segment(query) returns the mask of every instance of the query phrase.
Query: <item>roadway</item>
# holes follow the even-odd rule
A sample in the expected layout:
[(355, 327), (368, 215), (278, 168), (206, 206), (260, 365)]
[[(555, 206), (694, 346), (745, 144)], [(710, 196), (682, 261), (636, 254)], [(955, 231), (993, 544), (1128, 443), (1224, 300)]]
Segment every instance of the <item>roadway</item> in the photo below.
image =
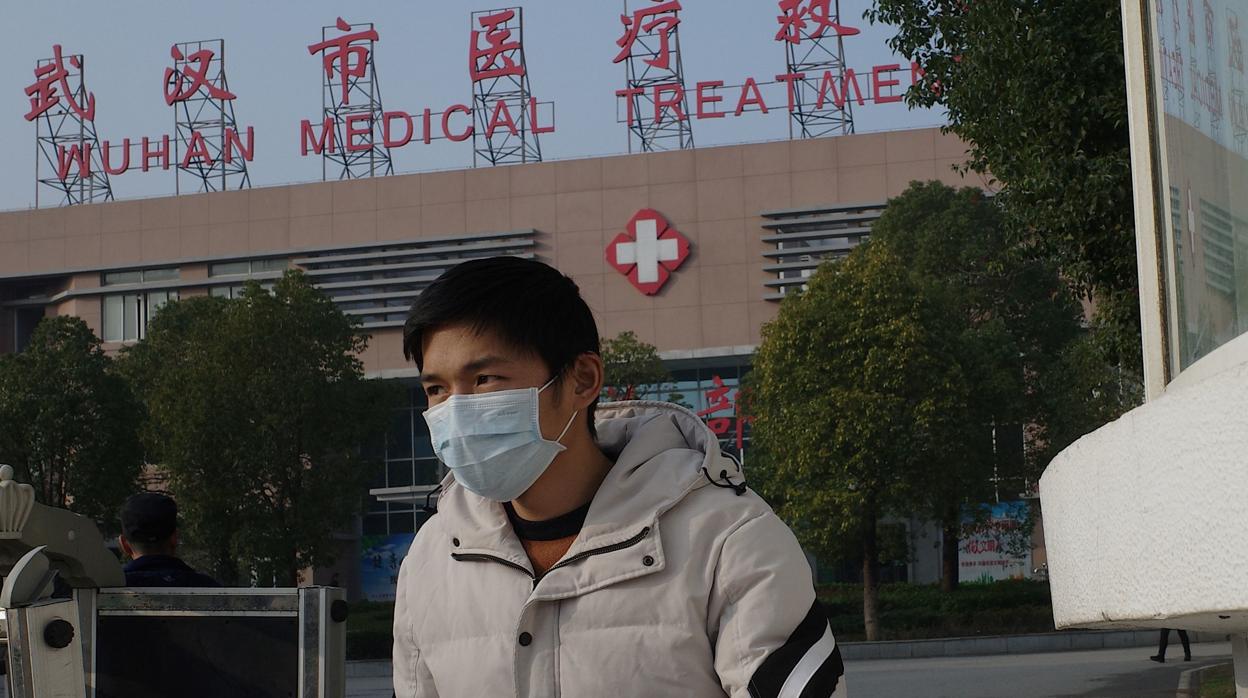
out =
[(1144, 647), (996, 656), (859, 661), (846, 664), (849, 695), (853, 698), (896, 698), (900, 696), (932, 698), (1174, 698), (1181, 673), (1187, 670), (1231, 661), (1229, 643), (1197, 643), (1192, 645), (1193, 661), (1183, 662), (1181, 645), (1173, 635), (1165, 665), (1149, 661), (1148, 657), (1156, 652), (1156, 647)]
[[(1174, 698), (1181, 674), (1184, 670), (1230, 662), (1230, 643), (1198, 643), (1193, 645), (1193, 662), (1182, 662), (1182, 646), (1172, 637), (1168, 663), (1159, 665), (1147, 659), (1156, 649), (1148, 647), (997, 656), (856, 661), (847, 663), (847, 681), (850, 698), (1160, 698)], [(387, 698), (391, 695), (388, 677), (352, 678), (348, 684), (348, 697), (353, 698)], [(644, 691), (633, 693), (623, 689), (619, 695), (644, 695)]]

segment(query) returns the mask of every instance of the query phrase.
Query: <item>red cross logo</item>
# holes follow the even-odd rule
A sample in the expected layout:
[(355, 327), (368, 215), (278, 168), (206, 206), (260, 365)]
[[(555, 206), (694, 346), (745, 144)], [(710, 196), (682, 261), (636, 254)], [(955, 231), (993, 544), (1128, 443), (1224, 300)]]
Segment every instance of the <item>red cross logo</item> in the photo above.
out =
[(651, 209), (642, 209), (635, 214), (629, 222), (625, 232), (620, 233), (607, 247), (606, 259), (616, 270), (625, 275), (636, 288), (646, 295), (655, 295), (665, 285), (671, 274), (683, 264), (689, 255), (690, 242), (659, 213)]

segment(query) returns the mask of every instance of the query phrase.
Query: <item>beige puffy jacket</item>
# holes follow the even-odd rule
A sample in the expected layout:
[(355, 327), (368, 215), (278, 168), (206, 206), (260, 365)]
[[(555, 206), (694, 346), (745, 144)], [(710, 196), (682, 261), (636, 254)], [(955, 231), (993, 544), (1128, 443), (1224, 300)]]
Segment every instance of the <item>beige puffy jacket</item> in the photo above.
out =
[(471, 494), (448, 477), (435, 515), (420, 530), (399, 572), (394, 630), (394, 681), (397, 698), (628, 698), (820, 698), (845, 696), (841, 657), (823, 611), (815, 601), (810, 567), (793, 534), (756, 493), (726, 486), (721, 473), (737, 484), (744, 478), (736, 463), (720, 454), (715, 435), (691, 412), (666, 403), (624, 402), (598, 409), (599, 445), (615, 462), (593, 501), (580, 534), (563, 559), (538, 579), (501, 506)]

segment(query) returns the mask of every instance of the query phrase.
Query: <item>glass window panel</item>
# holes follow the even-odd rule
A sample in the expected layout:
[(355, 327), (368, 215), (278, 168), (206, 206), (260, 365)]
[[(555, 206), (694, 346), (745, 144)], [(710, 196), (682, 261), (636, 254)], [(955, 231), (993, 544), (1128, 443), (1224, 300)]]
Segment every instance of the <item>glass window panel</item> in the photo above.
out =
[(418, 384), (409, 390), (409, 401), (412, 407), (422, 410), (428, 406), (427, 397), (422, 386)]
[(232, 297), (231, 288), (224, 286), (212, 287), (209, 290), (209, 294), (214, 297), (224, 298), (228, 299)]
[(396, 411), (392, 416), (392, 420), (387, 435), (387, 459), (412, 458), (412, 443), (411, 410), (402, 409)]
[(212, 276), (247, 275), (251, 268), (246, 260), (241, 262), (233, 262), (214, 264), (210, 265), (209, 275)]
[(121, 295), (106, 296), (103, 300), (103, 315), (104, 335), (103, 340), (112, 342), (123, 341), (123, 328), (124, 302)]
[[(1177, 350), (1173, 354), (1177, 373), (1248, 330), (1248, 198), (1243, 195), (1248, 186), (1248, 139), (1244, 138), (1243, 115), (1248, 113), (1238, 29), (1224, 31), (1227, 24), (1243, 6), (1242, 0), (1206, 0), (1195, 13), (1174, 11), (1170, 3), (1150, 3), (1156, 18), (1151, 24), (1153, 51), (1161, 60), (1158, 83), (1164, 114), (1155, 137), (1157, 148), (1165, 150), (1162, 191), (1170, 229), (1167, 244), (1159, 251), (1161, 262), (1173, 270), (1173, 283), (1165, 287), (1172, 298), (1167, 305), (1174, 311), (1169, 323)], [(1219, 84), (1218, 65), (1232, 85)], [(1190, 61), (1191, 71), (1185, 74), (1184, 61)], [(1197, 56), (1203, 72), (1196, 74)], [(1223, 110), (1230, 114), (1228, 129)]]
[(432, 445), (427, 423), (424, 418), (422, 413), (417, 413), (413, 421), (414, 433), (413, 441), (414, 449), (414, 456), (418, 458), (432, 458), (435, 454)]
[(369, 515), (364, 517), (363, 524), (363, 535), (387, 535), (387, 517), (384, 513), (383, 514)]
[(103, 281), (103, 285), (138, 283), (142, 281), (142, 273), (139, 271), (123, 271), (121, 272), (109, 272), (104, 274)]
[(286, 269), (288, 263), (286, 259), (265, 259), (261, 260), (255, 260), (252, 264), (252, 272), (263, 272), (282, 271)]
[(176, 300), (176, 292), (161, 292), (154, 292), (147, 294), (146, 311), (146, 319), (149, 321), (154, 317), (161, 307), (171, 300)]
[(136, 294), (123, 296), (123, 340), (136, 340), (139, 338), (140, 296)]
[(415, 461), (415, 485), (434, 485), (439, 483), (442, 478), (441, 468), (439, 462), (435, 459), (424, 459)]
[[(415, 519), (412, 512), (404, 513), (391, 513), (389, 516), (389, 526), (391, 534), (404, 533), (415, 533)], [(393, 558), (394, 553), (391, 552), (391, 559), (386, 560), (385, 564), (392, 567), (396, 572), (401, 561)]]
[(147, 282), (160, 281), (175, 280), (179, 278), (179, 268), (163, 268), (161, 269), (150, 269), (143, 271), (142, 276), (143, 280)]
[(413, 465), (411, 460), (402, 460), (400, 461), (389, 461), (387, 464), (387, 487), (400, 487), (411, 486), (413, 483)]

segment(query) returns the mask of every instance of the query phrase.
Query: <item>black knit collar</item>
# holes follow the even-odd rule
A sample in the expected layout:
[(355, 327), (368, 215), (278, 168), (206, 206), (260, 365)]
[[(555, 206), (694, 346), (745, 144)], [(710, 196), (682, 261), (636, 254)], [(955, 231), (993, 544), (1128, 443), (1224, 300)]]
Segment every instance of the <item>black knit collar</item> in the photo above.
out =
[(549, 541), (572, 537), (578, 535), (583, 525), (592, 502), (588, 503), (577, 509), (557, 517), (542, 521), (531, 521), (521, 518), (515, 511), (511, 503), (507, 502), (503, 505), (514, 531), (520, 539), (534, 541)]

